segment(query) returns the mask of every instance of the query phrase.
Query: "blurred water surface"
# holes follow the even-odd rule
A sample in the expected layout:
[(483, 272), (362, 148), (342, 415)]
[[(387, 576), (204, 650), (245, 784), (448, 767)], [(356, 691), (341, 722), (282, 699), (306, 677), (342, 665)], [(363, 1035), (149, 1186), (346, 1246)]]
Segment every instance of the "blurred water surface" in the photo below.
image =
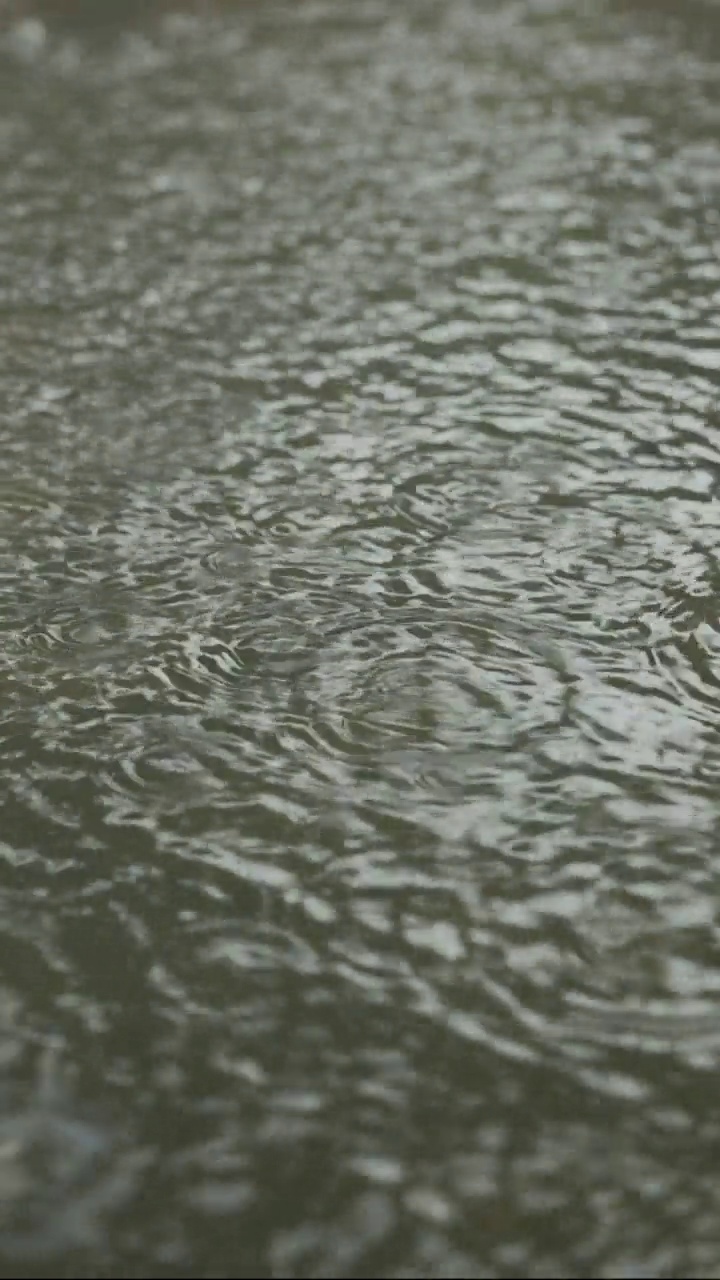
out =
[(629, 3), (306, 0), (144, 20), (117, 4), (99, 30), (90, 11), (7, 27), (0, 55), (0, 1246), (4, 1276), (720, 1276), (720, 941), (716, 908), (720, 881), (720, 440), (720, 24), (709, 8)]

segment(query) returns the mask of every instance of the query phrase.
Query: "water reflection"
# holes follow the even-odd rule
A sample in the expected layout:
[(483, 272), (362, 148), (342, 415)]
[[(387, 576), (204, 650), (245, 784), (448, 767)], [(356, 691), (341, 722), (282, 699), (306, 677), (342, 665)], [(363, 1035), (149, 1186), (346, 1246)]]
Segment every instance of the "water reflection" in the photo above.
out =
[(717, 78), (713, 51), (685, 38), (684, 24), (630, 5), (581, 14), (574, 5), (312, 3), (129, 23), (99, 44), (83, 29), (49, 22), (33, 51), (7, 36), (0, 57), (4, 412), (0, 421), (0, 737), (4, 762), (0, 929), (7, 997), (0, 1151), (7, 1274), (354, 1275), (715, 1275), (720, 1251), (715, 1174), (717, 721)]

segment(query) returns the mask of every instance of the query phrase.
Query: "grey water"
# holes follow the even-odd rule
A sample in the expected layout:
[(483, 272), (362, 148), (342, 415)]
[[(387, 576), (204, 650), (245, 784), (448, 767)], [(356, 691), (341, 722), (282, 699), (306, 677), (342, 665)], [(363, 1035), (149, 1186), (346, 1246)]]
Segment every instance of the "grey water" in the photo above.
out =
[(720, 405), (720, 14), (709, 5), (570, 0), (271, 0), (181, 12), (108, 3), (27, 8), (0, 32), (0, 1272), (6, 1276), (368, 1277), (720, 1276)]

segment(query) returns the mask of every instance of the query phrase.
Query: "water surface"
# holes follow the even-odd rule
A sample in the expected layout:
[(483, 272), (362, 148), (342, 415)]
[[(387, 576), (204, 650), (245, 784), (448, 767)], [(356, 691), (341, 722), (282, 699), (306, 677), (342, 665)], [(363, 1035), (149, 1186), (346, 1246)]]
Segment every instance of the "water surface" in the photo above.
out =
[(0, 1245), (5, 1276), (717, 1276), (720, 1272), (719, 932), (720, 480), (720, 24), (709, 8), (626, 3), (311, 0), (149, 20), (26, 22), (5, 32), (0, 59), (0, 961)]

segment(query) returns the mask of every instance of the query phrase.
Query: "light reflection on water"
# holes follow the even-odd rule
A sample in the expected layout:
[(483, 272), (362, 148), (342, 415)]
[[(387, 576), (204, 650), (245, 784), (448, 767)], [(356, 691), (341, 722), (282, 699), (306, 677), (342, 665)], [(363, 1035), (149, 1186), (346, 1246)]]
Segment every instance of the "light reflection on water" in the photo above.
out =
[(716, 1275), (720, 1264), (717, 1192), (717, 671), (718, 26), (708, 9), (673, 15), (647, 5), (335, 3), (312, 0), (150, 20), (14, 26), (0, 51), (0, 386), (0, 740), (3, 755), (0, 1062), (0, 1242), (8, 1275), (604, 1275)]

